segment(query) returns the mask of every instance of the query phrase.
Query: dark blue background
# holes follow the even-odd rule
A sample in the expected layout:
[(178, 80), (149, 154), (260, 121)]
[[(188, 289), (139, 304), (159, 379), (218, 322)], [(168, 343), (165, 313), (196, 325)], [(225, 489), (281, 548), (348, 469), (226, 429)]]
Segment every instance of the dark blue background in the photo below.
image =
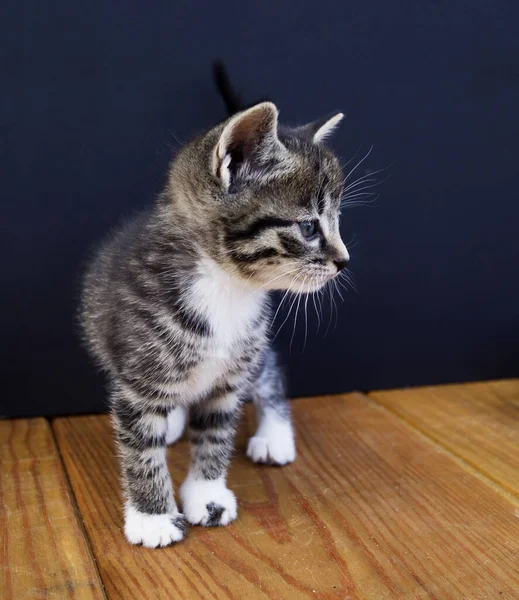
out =
[(223, 106), (211, 83), (210, 66), (215, 57), (223, 58), (246, 102), (268, 95), (277, 102), (286, 123), (300, 123), (341, 108), (348, 114), (333, 142), (344, 161), (361, 145), (375, 147), (365, 166), (372, 170), (393, 164), (375, 207), (352, 209), (344, 217), (344, 238), (356, 237), (352, 263), (359, 292), (347, 294), (334, 332), (314, 334), (316, 319), (312, 315), (306, 349), (302, 353), (304, 321), (301, 317), (290, 355), (291, 321), (278, 338), (289, 366), (292, 395), (300, 395), (519, 375), (518, 191), (519, 109), (519, 2), (481, 0), (428, 2), (383, 0), (300, 2), (77, 1), (59, 0), (55, 2), (9, 2), (0, 9), (1, 70), (0, 119), (0, 178), (2, 189), (1, 252), (4, 262), (1, 298), (2, 375), (1, 414), (22, 415), (92, 411), (104, 408), (101, 382), (78, 343), (74, 321), (79, 270), (91, 246), (123, 216), (151, 202), (162, 185), (168, 162), (181, 142), (224, 117)]

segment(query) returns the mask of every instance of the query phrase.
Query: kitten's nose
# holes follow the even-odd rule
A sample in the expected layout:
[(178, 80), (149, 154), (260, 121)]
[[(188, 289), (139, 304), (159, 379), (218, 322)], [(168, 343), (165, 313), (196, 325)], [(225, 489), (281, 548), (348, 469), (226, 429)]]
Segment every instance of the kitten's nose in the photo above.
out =
[(337, 268), (337, 272), (339, 272), (343, 270), (348, 264), (349, 263), (349, 259), (342, 259), (338, 260), (335, 260), (333, 261)]

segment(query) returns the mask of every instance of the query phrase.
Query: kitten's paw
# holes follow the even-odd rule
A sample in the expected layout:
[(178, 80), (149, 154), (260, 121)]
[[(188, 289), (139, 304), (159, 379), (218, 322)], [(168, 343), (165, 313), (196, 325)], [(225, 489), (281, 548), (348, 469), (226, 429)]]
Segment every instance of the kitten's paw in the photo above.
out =
[(235, 496), (232, 491), (227, 488), (223, 479), (211, 481), (205, 480), (198, 480), (188, 477), (180, 489), (180, 495), (184, 513), (188, 522), (194, 525), (211, 526), (224, 526), (237, 518), (237, 502)]
[(260, 426), (255, 436), (249, 439), (247, 450), (247, 455), (253, 462), (274, 465), (284, 465), (293, 462), (296, 457), (296, 451), (294, 437), (292, 427), (290, 421), (284, 421), (277, 419), (267, 417)]
[(179, 513), (171, 514), (147, 514), (139, 511), (132, 507), (127, 507), (125, 513), (125, 525), (124, 530), (127, 540), (132, 544), (141, 544), (146, 547), (150, 548), (163, 547), (181, 541), (187, 533), (187, 526), (185, 516)]
[(166, 443), (169, 445), (174, 443), (181, 437), (185, 428), (187, 417), (187, 409), (183, 407), (176, 407), (168, 414), (167, 421)]

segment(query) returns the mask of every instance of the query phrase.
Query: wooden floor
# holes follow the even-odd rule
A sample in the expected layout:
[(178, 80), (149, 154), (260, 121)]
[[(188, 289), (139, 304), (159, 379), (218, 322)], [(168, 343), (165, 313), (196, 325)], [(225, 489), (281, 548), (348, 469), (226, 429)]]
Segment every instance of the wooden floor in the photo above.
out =
[[(0, 421), (1, 583), (0, 598), (10, 600), (41, 598), (208, 599), (401, 599), (430, 598), (439, 600), (519, 598), (519, 380), (513, 381), (305, 399), (294, 401), (299, 455), (295, 464), (280, 469), (252, 465), (244, 456), (245, 440), (255, 430), (252, 412), (246, 414), (228, 484), (239, 496), (239, 519), (227, 528), (211, 529), (193, 527), (181, 545), (155, 550), (129, 546), (123, 538), (116, 456), (107, 416)], [(188, 444), (183, 440), (170, 451), (170, 468), (176, 486), (182, 481), (188, 462)]]

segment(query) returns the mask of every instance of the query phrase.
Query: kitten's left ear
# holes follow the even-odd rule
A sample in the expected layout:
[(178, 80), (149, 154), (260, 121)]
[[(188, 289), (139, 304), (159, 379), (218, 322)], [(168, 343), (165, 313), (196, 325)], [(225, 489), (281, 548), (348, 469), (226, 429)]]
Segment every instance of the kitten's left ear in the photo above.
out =
[(298, 128), (296, 130), (298, 134), (308, 137), (316, 144), (320, 143), (325, 140), (328, 136), (332, 134), (338, 125), (344, 117), (344, 113), (338, 113), (333, 116), (324, 118)]
[(244, 175), (260, 168), (265, 164), (275, 155), (284, 149), (278, 137), (277, 131), (278, 121), (278, 110), (272, 102), (262, 102), (232, 117), (225, 126), (221, 134), (215, 149), (214, 164), (214, 171), (227, 189)]

